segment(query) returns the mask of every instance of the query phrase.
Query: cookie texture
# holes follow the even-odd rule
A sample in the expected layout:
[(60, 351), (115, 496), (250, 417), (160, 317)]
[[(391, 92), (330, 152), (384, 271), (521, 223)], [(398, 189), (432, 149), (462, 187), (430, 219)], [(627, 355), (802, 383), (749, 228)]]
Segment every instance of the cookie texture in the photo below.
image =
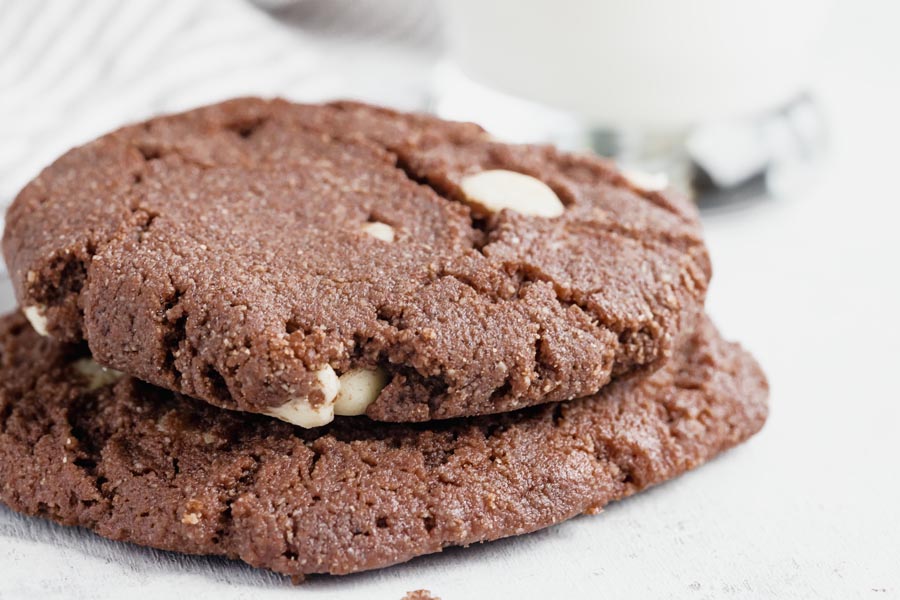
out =
[(86, 340), (98, 362), (152, 383), (223, 407), (259, 412), (300, 410), (324, 421), (338, 385), (333, 379), (352, 369), (367, 369), (385, 374), (385, 383), (365, 409), (370, 418), (387, 421), (415, 421), (499, 412), (596, 393), (615, 376), (658, 368), (673, 352), (673, 342), (703, 302), (711, 269), (693, 206), (673, 194), (638, 189), (600, 158), (560, 152), (550, 147), (500, 144), (476, 126), (351, 103), (299, 105), (277, 100), (240, 99), (124, 128), (63, 155), (20, 193), (8, 212), (3, 246), (18, 298), (36, 328), (64, 341)]
[(598, 395), (586, 399), (527, 408), (513, 413), (419, 424), (376, 423), (363, 418), (339, 418), (325, 428), (303, 429), (260, 415), (222, 410), (127, 377), (98, 387), (93, 378), (85, 376), (83, 346), (66, 346), (38, 336), (20, 315), (0, 320), (0, 499), (15, 510), (94, 530), (102, 536), (181, 552), (225, 555), (296, 577), (314, 573), (342, 574), (390, 565), (445, 548), (529, 532), (589, 511), (690, 470), (759, 431), (767, 415), (767, 383), (756, 362), (737, 346), (723, 341), (707, 321), (681, 343), (671, 362), (650, 376), (617, 380)]

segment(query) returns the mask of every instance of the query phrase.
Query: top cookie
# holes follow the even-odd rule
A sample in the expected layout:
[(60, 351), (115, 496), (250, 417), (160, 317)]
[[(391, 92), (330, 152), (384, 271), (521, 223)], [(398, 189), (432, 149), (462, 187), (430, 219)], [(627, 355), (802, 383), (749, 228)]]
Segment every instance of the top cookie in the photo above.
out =
[(597, 157), (564, 153), (549, 147), (497, 143), (477, 126), (357, 104), (298, 105), (279, 100), (240, 99), (123, 128), (65, 154), (22, 190), (8, 212), (3, 247), (19, 300), (36, 329), (64, 340), (86, 339), (97, 362), (223, 407), (271, 414), (305, 427), (327, 424), (334, 414), (363, 414), (384, 421), (413, 421), (510, 411), (523, 406), (595, 394), (615, 376), (659, 367), (671, 354), (674, 338), (689, 325), (704, 297), (711, 269), (692, 205), (666, 192), (641, 190)]

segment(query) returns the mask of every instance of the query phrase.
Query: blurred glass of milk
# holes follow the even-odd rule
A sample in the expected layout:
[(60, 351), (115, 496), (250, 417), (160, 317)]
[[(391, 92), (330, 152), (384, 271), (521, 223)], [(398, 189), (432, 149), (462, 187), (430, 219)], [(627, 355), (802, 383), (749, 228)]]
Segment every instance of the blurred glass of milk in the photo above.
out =
[(817, 41), (825, 22), (829, 0), (446, 0), (442, 5), (446, 20), (451, 60), (466, 77), (498, 91), (572, 113), (591, 128), (599, 131), (638, 132), (642, 138), (684, 140), (687, 132), (701, 124), (754, 116), (786, 105), (803, 93), (807, 86)]

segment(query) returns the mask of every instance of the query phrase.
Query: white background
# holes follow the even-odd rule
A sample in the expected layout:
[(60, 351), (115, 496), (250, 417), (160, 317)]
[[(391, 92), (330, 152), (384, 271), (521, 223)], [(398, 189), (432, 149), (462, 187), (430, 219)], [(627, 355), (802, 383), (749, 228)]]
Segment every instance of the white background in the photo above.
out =
[[(900, 371), (900, 88), (900, 45), (895, 32), (900, 16), (890, 1), (839, 5), (815, 89), (830, 121), (830, 152), (806, 184), (781, 196), (704, 216), (715, 272), (708, 308), (728, 337), (739, 339), (758, 356), (772, 381), (771, 420), (752, 441), (693, 473), (609, 508), (600, 516), (582, 517), (537, 534), (427, 557), (381, 571), (340, 578), (317, 577), (297, 589), (280, 577), (225, 560), (181, 556), (103, 540), (90, 533), (16, 515), (0, 506), (0, 598), (157, 598), (175, 595), (199, 599), (276, 597), (398, 599), (411, 589), (426, 588), (442, 598), (516, 597), (523, 598), (896, 598), (900, 597), (900, 395), (897, 378)], [(126, 119), (243, 92), (280, 93), (303, 99), (336, 95), (378, 96), (372, 76), (360, 81), (360, 95), (345, 87), (344, 72), (321, 75), (322, 52), (309, 40), (258, 17), (239, 3), (219, 2), (208, 20), (232, 18), (228, 41), (266, 27), (259, 56), (274, 63), (290, 51), (294, 79), (269, 74), (243, 51), (247, 71), (194, 89), (165, 69), (158, 87), (129, 76), (126, 68), (93, 85), (91, 67), (77, 64), (40, 82), (38, 68), (26, 78), (6, 46), (0, 49), (0, 196), (5, 203), (44, 164), (59, 152)], [(385, 67), (383, 101), (415, 106), (423, 58), (405, 56)], [(0, 48), (17, 32), (14, 12), (31, 2), (0, 2)], [(176, 43), (188, 45), (222, 30), (218, 24)], [(47, 20), (70, 3), (57, 0), (40, 6)], [(2, 309), (13, 307), (8, 281), (2, 281)], [(136, 38), (131, 50), (135, 66), (144, 61)], [(77, 19), (69, 15), (61, 32), (74, 33)], [(164, 87), (183, 90), (183, 97), (153, 92)], [(157, 61), (178, 63), (178, 48)], [(102, 39), (89, 52), (105, 52)], [(58, 89), (65, 98), (38, 92)], [(158, 3), (172, 13), (174, 3)]]

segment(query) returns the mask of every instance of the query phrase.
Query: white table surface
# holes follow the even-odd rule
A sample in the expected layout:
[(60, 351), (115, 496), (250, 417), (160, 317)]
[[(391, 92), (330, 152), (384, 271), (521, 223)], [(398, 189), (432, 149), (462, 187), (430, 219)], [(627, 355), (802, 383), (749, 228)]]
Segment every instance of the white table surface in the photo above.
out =
[[(900, 89), (895, 76), (900, 50), (892, 31), (897, 19), (874, 19), (870, 22), (848, 22), (840, 51), (831, 52), (816, 87), (831, 122), (831, 151), (807, 184), (780, 197), (704, 217), (715, 273), (708, 308), (727, 336), (741, 340), (762, 361), (772, 385), (770, 420), (758, 437), (696, 471), (609, 508), (599, 516), (585, 516), (536, 534), (425, 557), (381, 571), (340, 578), (317, 577), (297, 589), (283, 578), (233, 562), (161, 552), (103, 540), (83, 530), (61, 527), (0, 508), (0, 599), (37, 598), (227, 598), (281, 597), (399, 599), (409, 590), (424, 588), (445, 599), (493, 597), (544, 598), (896, 598), (900, 597), (900, 399), (900, 194), (897, 183), (900, 172)], [(0, 282), (0, 309), (12, 308), (9, 283)], [(0, 183), (6, 189), (31, 174), (16, 173)]]

